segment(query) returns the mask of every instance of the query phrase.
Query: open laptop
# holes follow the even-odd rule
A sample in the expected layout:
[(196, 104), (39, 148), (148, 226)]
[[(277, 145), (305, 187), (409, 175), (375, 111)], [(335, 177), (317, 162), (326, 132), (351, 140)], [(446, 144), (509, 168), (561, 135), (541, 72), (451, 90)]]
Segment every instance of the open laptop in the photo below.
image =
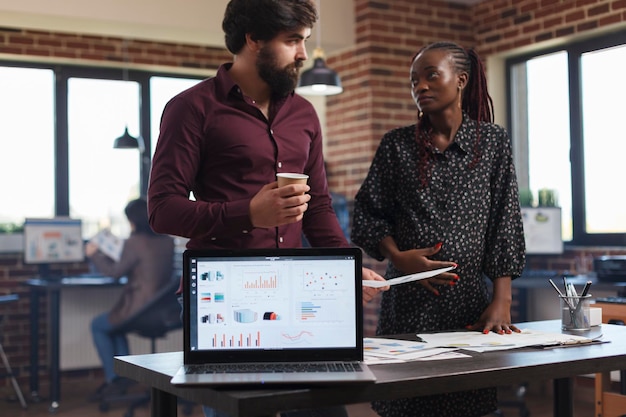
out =
[(359, 248), (307, 248), (294, 249), (187, 250), (183, 255), (184, 341), (184, 364), (170, 382), (175, 385), (299, 384), (297, 385), (373, 382), (376, 378), (363, 362), (362, 289), (362, 254)]

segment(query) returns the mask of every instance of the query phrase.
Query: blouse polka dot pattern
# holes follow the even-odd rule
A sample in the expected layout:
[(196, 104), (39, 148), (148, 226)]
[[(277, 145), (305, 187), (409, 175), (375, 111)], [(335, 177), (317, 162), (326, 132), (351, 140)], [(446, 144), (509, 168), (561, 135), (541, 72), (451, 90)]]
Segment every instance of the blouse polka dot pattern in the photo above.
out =
[[(457, 262), (458, 267), (455, 271), (461, 278), (455, 286), (439, 287), (440, 296), (434, 295), (417, 282), (395, 286), (383, 294), (377, 334), (383, 335), (459, 329), (476, 322), (489, 303), (489, 296), (484, 276), (492, 280), (506, 275), (515, 278), (521, 274), (525, 259), (525, 249), (516, 178), (509, 137), (504, 129), (494, 124), (480, 123), (480, 145), (474, 146), (477, 131), (476, 122), (465, 116), (453, 144), (443, 152), (435, 151), (435, 161), (431, 164), (427, 186), (421, 185), (418, 173), (418, 144), (415, 138), (415, 125), (392, 130), (383, 137), (366, 178), (355, 198), (352, 241), (376, 260), (384, 260), (378, 246), (383, 237), (392, 236), (400, 250), (429, 247), (442, 241), (443, 247), (432, 259)], [(376, 402), (373, 408), (383, 417), (427, 416), (456, 417), (484, 416), (496, 408), (496, 389), (483, 389), (428, 397)], [(386, 272), (387, 279), (404, 274), (389, 263)]]

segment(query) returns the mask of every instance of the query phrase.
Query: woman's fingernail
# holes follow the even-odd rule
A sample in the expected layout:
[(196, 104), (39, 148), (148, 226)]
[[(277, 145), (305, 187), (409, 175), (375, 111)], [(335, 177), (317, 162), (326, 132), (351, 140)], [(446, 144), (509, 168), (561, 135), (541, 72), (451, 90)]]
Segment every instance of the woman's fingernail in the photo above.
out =
[(461, 278), (457, 275), (454, 275), (453, 278), (454, 280), (458, 280)]
[(439, 249), (441, 248), (443, 244), (442, 242), (438, 242), (435, 246), (435, 249)]
[(490, 331), (488, 329), (484, 329), (483, 332), (483, 334), (488, 334)]
[(437, 296), (441, 296), (440, 295), (439, 291), (436, 290), (432, 292)]

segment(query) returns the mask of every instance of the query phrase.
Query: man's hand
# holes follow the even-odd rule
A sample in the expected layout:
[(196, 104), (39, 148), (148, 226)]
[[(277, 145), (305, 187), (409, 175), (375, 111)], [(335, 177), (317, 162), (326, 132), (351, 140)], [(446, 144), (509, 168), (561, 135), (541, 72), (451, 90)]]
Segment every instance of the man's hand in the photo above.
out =
[[(386, 291), (391, 287), (386, 286), (378, 288), (367, 287), (363, 287), (363, 293), (362, 297), (363, 301), (363, 304), (365, 304), (372, 300), (379, 292)], [(372, 270), (367, 268), (362, 268), (362, 274), (363, 280), (369, 280), (386, 281), (384, 278)]]
[(277, 187), (277, 181), (264, 186), (250, 201), (250, 217), (253, 227), (268, 228), (297, 222), (302, 220), (304, 213), (307, 209), (311, 196), (305, 193), (311, 189), (307, 184), (293, 184), (281, 187)]

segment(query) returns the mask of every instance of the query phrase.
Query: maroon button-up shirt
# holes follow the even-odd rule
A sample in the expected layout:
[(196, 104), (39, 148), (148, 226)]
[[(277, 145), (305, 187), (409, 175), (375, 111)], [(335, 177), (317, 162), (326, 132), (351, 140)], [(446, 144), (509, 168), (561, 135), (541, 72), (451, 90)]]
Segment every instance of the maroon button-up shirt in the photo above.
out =
[[(273, 102), (267, 119), (249, 97), (244, 97), (227, 72), (231, 64), (223, 64), (215, 77), (205, 80), (176, 96), (166, 105), (162, 117), (159, 137), (152, 165), (148, 194), (150, 224), (156, 232), (190, 238), (187, 248), (227, 248), (300, 247), (303, 230), (312, 247), (340, 247), (348, 246), (331, 205), (323, 161), (321, 127), (313, 106), (305, 99), (293, 93), (283, 99)], [(250, 222), (249, 211), (250, 200), (266, 184), (275, 181), (277, 172), (308, 173), (311, 199), (303, 221), (274, 228), (254, 228)], [(195, 201), (189, 198), (192, 191)]]

